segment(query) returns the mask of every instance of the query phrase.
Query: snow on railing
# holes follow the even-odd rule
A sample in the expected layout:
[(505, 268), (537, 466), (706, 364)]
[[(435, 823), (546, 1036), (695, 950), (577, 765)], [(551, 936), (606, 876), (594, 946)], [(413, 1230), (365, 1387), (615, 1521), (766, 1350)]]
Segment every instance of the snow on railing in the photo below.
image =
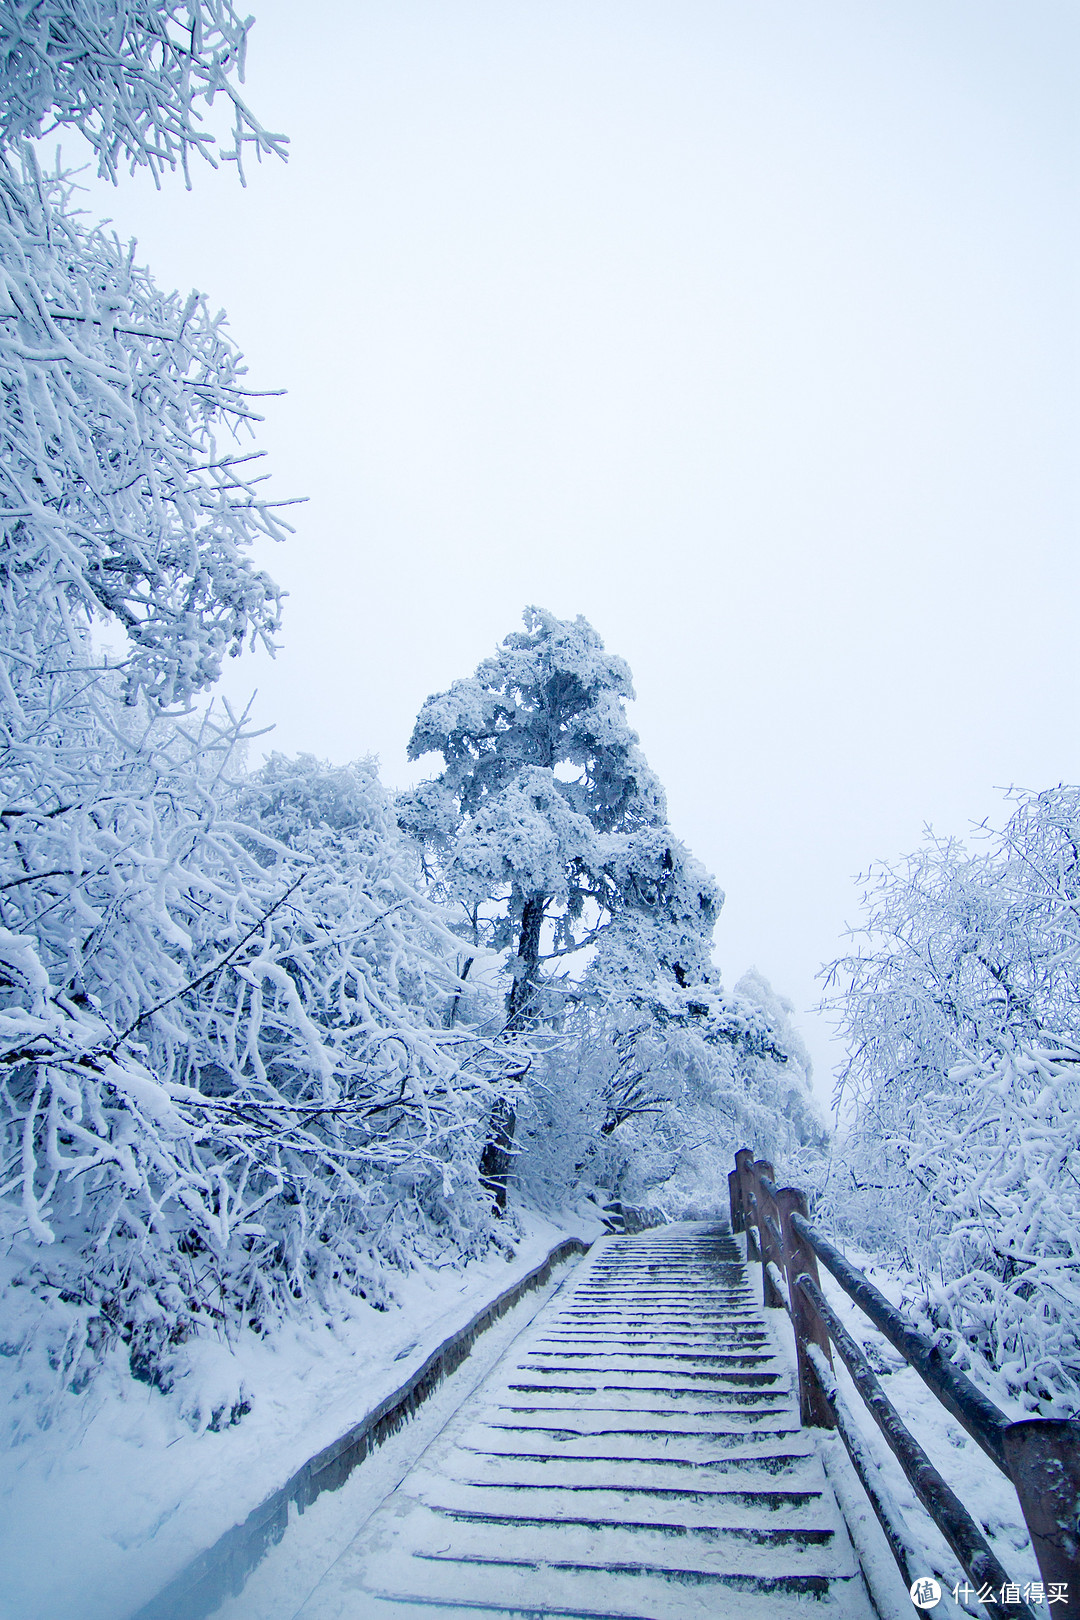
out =
[(912, 1328), (861, 1271), (808, 1221), (805, 1195), (797, 1188), (777, 1188), (772, 1165), (741, 1149), (729, 1178), (732, 1230), (747, 1234), (748, 1259), (761, 1262), (764, 1306), (785, 1308), (792, 1321), (796, 1345), (801, 1422), (838, 1430), (883, 1529), (905, 1583), (912, 1589), (918, 1578), (907, 1530), (873, 1481), (861, 1435), (838, 1390), (831, 1357), (834, 1347), (916, 1493), (979, 1592), (996, 1591), (993, 1610), (1005, 1620), (1035, 1620), (1018, 1584), (1010, 1581), (978, 1526), (903, 1423), (862, 1352), (820, 1291), (818, 1260), (1015, 1486), (1046, 1588), (1052, 1590), (1062, 1620), (1080, 1620), (1080, 1422), (1048, 1419), (1009, 1420), (925, 1335)]

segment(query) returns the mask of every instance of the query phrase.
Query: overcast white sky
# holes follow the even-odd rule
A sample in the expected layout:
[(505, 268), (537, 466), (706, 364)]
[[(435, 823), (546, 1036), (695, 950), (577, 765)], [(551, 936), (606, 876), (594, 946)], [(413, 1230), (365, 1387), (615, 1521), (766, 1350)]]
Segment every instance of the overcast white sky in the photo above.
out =
[(925, 822), (956, 833), (1001, 806), (996, 787), (1077, 781), (1078, 9), (1073, 0), (312, 0), (255, 0), (246, 93), (264, 123), (291, 136), (290, 164), (263, 164), (241, 192), (233, 172), (152, 188), (144, 178), (90, 193), (165, 284), (202, 289), (227, 310), (257, 387), (285, 387), (261, 437), (279, 494), (311, 497), (270, 567), (290, 593), (284, 647), (274, 664), (247, 658), (228, 678), (233, 695), (259, 688), (258, 714), (278, 728), (268, 745), (343, 760), (374, 751), (391, 785), (415, 779), (403, 749), (422, 699), (472, 670), (532, 602), (590, 620), (636, 674), (635, 726), (669, 794), (672, 824), (727, 889), (717, 954), (729, 984), (754, 963), (796, 1004), (823, 1083), (836, 1054), (817, 1015), (815, 974), (859, 912), (855, 873), (916, 846)]

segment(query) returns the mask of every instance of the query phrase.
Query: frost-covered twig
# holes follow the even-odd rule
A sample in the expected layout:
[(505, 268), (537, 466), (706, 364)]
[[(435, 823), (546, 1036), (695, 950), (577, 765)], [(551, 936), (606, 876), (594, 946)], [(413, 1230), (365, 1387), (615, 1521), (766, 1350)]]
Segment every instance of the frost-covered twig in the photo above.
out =
[(0, 136), (5, 142), (37, 136), (59, 125), (72, 125), (84, 135), (97, 155), (101, 174), (116, 180), (120, 160), (149, 168), (157, 181), (165, 170), (180, 166), (186, 176), (192, 151), (213, 164), (217, 137), (205, 128), (198, 104), (211, 105), (217, 96), (225, 97), (233, 116), (233, 147), (219, 155), (240, 165), (245, 144), (257, 152), (285, 156), (285, 137), (267, 133), (248, 110), (233, 81), (242, 80), (250, 20), (242, 21), (228, 0), (63, 0), (9, 0), (0, 11)]

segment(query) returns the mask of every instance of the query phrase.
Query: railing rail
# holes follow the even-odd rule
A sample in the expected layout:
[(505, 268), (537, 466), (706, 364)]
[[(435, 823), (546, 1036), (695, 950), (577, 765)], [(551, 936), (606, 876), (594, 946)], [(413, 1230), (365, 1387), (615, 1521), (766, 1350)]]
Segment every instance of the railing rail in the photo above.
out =
[(905, 1322), (900, 1313), (861, 1271), (850, 1263), (834, 1245), (799, 1215), (793, 1221), (831, 1274), (911, 1367), (918, 1373), (937, 1398), (964, 1427), (1002, 1472), (1009, 1474), (1003, 1438), (1011, 1420), (948, 1359), (939, 1346)]
[(979, 1593), (994, 1592), (992, 1612), (1004, 1620), (1035, 1620), (1018, 1584), (1010, 1581), (979, 1528), (901, 1420), (864, 1355), (821, 1292), (818, 1260), (1015, 1486), (1047, 1592), (1061, 1620), (1080, 1620), (1080, 1422), (1044, 1419), (1012, 1421), (960, 1371), (928, 1337), (910, 1326), (873, 1284), (808, 1220), (805, 1196), (798, 1188), (777, 1188), (772, 1165), (742, 1149), (729, 1176), (732, 1230), (746, 1233), (748, 1259), (761, 1263), (764, 1306), (788, 1311), (795, 1334), (801, 1422), (838, 1431), (884, 1531), (898, 1566), (908, 1586), (926, 1572), (915, 1567), (910, 1535), (876, 1485), (863, 1440), (838, 1389), (832, 1358), (834, 1348), (920, 1499)]

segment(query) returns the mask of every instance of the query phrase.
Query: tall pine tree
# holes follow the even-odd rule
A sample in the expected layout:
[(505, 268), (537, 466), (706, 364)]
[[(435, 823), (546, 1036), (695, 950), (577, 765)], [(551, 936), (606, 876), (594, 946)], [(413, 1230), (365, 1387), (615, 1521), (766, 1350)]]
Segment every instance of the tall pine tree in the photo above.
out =
[[(441, 753), (444, 771), (403, 797), (398, 810), (402, 826), (422, 843), (430, 870), (448, 898), (458, 903), (472, 942), (508, 951), (507, 1019), (516, 1028), (556, 1019), (571, 980), (544, 967), (574, 956), (612, 931), (630, 928), (653, 944), (647, 972), (666, 971), (675, 987), (688, 985), (705, 974), (712, 928), (722, 899), (716, 884), (670, 832), (663, 789), (644, 759), (624, 706), (634, 696), (629, 670), (582, 617), (567, 622), (535, 606), (524, 613), (524, 631), (510, 634), (473, 675), (425, 701), (409, 744), (410, 759)], [(501, 1206), (514, 1128), (513, 1107), (506, 1101), (495, 1109), (483, 1170)]]

